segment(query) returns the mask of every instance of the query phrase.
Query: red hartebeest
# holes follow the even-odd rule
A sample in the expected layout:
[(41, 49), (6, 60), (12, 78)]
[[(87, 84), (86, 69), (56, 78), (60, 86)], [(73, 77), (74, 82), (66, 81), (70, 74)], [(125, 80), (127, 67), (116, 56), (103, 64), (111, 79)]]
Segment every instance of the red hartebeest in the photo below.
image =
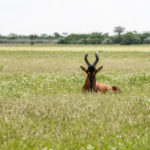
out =
[(117, 86), (113, 86), (107, 85), (103, 83), (97, 83), (96, 80), (96, 73), (97, 73), (104, 67), (102, 66), (96, 69), (96, 64), (98, 63), (99, 59), (99, 57), (97, 53), (95, 53), (96, 60), (95, 61), (92, 65), (89, 62), (87, 58), (88, 57), (88, 53), (86, 53), (84, 58), (87, 65), (88, 65), (88, 69), (84, 68), (86, 67), (80, 66), (82, 70), (86, 73), (87, 73), (87, 76), (84, 84), (82, 90), (85, 91), (89, 91), (100, 92), (104, 93), (108, 91), (116, 91), (121, 92), (121, 89)]

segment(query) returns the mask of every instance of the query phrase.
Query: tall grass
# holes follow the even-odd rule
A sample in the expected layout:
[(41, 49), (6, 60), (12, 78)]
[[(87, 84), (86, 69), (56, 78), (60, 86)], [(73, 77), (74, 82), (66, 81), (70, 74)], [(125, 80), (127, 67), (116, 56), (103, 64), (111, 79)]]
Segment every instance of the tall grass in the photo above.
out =
[[(81, 89), (85, 79), (86, 74), (81, 71), (79, 65), (86, 65), (83, 59), (84, 55), (84, 51), (73, 51), (78, 47), (68, 46), (69, 51), (51, 51), (51, 49), (48, 51), (35, 51), (38, 49), (42, 49), (42, 47), (31, 47), (27, 46), (27, 52), (20, 46), (18, 50), (16, 45), (16, 51), (9, 51), (13, 47), (3, 46), (8, 49), (0, 50), (0, 149), (17, 149), (21, 150), (26, 149), (61, 150), (74, 149), (89, 150), (106, 149), (114, 150), (149, 149), (150, 145), (150, 72), (150, 52), (135, 52), (131, 51), (121, 52), (124, 47), (122, 45), (120, 52), (112, 51), (110, 46), (110, 51), (99, 52), (100, 57), (100, 61), (98, 65), (103, 65), (105, 69), (97, 75), (97, 81), (112, 85), (118, 85), (122, 90), (122, 94), (110, 92), (106, 94), (98, 93), (82, 93)], [(94, 51), (89, 52), (89, 60), (94, 62)], [(62, 46), (51, 46), (52, 49), (56, 47), (61, 50)], [(34, 48), (34, 51), (29, 51)]]

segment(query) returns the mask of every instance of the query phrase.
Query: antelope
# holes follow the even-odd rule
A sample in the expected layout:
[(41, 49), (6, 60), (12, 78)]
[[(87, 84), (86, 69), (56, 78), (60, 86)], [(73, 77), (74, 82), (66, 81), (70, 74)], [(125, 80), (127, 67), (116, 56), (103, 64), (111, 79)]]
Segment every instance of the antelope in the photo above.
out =
[(101, 66), (96, 69), (96, 66), (99, 60), (99, 57), (96, 51), (95, 55), (96, 59), (94, 63), (91, 65), (88, 60), (87, 57), (88, 57), (88, 53), (85, 54), (84, 59), (88, 67), (88, 69), (84, 68), (86, 67), (80, 66), (81, 68), (87, 75), (85, 82), (82, 88), (83, 91), (90, 91), (106, 93), (108, 91), (116, 91), (121, 92), (121, 89), (117, 86), (113, 85), (115, 86), (106, 85), (108, 84), (100, 83), (96, 82), (96, 74), (100, 71), (102, 70), (103, 66)]

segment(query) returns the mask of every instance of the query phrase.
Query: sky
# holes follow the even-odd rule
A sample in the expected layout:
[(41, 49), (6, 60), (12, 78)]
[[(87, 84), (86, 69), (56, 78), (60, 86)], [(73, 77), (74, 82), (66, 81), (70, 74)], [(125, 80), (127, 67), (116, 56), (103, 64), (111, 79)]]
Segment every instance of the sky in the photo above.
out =
[(122, 26), (126, 28), (126, 31), (131, 31), (135, 30), (141, 32), (150, 31), (150, 0), (0, 0), (0, 34), (5, 35), (12, 33), (28, 35), (29, 34), (40, 34), (44, 33), (48, 34), (52, 34), (55, 32), (64, 33), (62, 32), (73, 33), (83, 33), (100, 32), (113, 34), (114, 27), (118, 26)]

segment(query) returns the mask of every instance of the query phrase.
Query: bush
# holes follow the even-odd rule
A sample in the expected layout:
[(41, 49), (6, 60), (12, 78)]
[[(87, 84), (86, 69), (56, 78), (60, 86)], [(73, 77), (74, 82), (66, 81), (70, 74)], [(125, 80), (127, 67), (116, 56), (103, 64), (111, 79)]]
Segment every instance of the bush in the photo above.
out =
[(71, 34), (66, 37), (64, 37), (64, 38), (59, 40), (58, 43), (61, 44), (86, 44), (84, 43), (88, 38), (88, 34)]
[(136, 44), (141, 44), (141, 40), (139, 35), (137, 34), (131, 33), (133, 32), (129, 32), (125, 34), (122, 36), (122, 39), (121, 44), (125, 45)]
[(113, 43), (111, 38), (105, 38), (102, 42), (102, 44), (112, 44)]
[(120, 35), (118, 36), (114, 36), (112, 39), (113, 44), (120, 44), (122, 40), (122, 36)]
[(89, 44), (101, 44), (105, 37), (106, 36), (101, 33), (92, 33), (89, 37)]
[(150, 37), (148, 37), (144, 39), (143, 43), (146, 44), (150, 44)]

